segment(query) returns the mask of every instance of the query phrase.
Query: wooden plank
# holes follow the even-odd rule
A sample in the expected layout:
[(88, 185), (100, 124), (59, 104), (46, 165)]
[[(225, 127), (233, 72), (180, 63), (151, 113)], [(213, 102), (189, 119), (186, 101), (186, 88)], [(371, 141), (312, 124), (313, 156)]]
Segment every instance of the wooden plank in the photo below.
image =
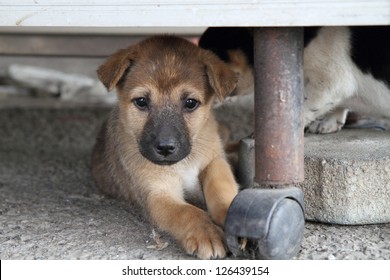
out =
[[(125, 48), (145, 38), (145, 36), (113, 35), (92, 35), (68, 34), (64, 35), (44, 34), (0, 34), (0, 55), (23, 56), (58, 56), (63, 57), (67, 56), (76, 57), (105, 57), (113, 53), (114, 50)], [(185, 36), (188, 40), (195, 40), (196, 38)]]
[(86, 57), (104, 57), (110, 55), (114, 50), (124, 48), (135, 43), (143, 38), (142, 36), (124, 36), (78, 35), (63, 35), (25, 34), (21, 35), (15, 34), (0, 34), (0, 55), (29, 56), (43, 55), (44, 56), (71, 56), (75, 57), (79, 56)]
[(241, 1), (217, 0), (183, 1), (173, 0), (157, 1), (91, 0), (86, 2), (73, 0), (59, 0), (47, 1), (21, 0), (17, 2), (13, 0), (2, 0), (0, 8), (0, 26), (7, 27), (118, 27), (126, 28), (131, 27), (194, 27), (217, 26), (300, 26), (323, 25), (390, 25), (390, 0), (348, 0), (344, 1), (332, 0), (307, 0), (303, 1), (291, 0), (265, 0)]

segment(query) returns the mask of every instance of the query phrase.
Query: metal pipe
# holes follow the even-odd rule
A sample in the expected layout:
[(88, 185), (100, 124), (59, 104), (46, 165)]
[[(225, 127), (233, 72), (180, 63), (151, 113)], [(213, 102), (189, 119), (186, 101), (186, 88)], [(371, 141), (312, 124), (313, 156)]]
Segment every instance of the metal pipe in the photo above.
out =
[(302, 182), (304, 178), (304, 134), (302, 113), (303, 95), (303, 28), (297, 27), (266, 27), (254, 29), (255, 102), (255, 185), (287, 185)]

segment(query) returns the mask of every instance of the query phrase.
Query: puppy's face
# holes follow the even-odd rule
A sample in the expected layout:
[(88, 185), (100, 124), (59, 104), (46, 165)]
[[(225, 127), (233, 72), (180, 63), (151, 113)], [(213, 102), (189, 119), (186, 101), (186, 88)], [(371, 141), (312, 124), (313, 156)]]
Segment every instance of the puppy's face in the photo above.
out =
[(99, 77), (108, 89), (117, 88), (121, 120), (125, 123), (125, 128), (130, 135), (134, 136), (137, 141), (139, 152), (147, 159), (157, 164), (164, 165), (174, 164), (188, 156), (191, 152), (192, 143), (206, 123), (210, 113), (214, 97), (223, 98), (233, 91), (236, 83), (234, 74), (226, 65), (210, 52), (202, 50), (186, 40), (170, 36), (159, 36), (150, 38), (117, 53), (110, 57), (98, 70)]

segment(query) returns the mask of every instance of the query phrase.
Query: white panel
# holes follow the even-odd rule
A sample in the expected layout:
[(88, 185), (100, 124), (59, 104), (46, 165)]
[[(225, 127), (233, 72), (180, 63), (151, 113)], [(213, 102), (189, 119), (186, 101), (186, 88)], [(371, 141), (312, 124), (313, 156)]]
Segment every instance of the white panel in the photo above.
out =
[(12, 0), (0, 0), (0, 26), (7, 27), (30, 26), (40, 27), (44, 26), (79, 27), (192, 27), (215, 26), (299, 26), (322, 25), (390, 25), (390, 0), (373, 0), (369, 1), (355, 0), (344, 1), (332, 0), (307, 0), (303, 1), (291, 0), (266, 0), (250, 1), (208, 0), (190, 1), (168, 0), (161, 1), (97, 0), (82, 1), (78, 0), (22, 0), (18, 1)]

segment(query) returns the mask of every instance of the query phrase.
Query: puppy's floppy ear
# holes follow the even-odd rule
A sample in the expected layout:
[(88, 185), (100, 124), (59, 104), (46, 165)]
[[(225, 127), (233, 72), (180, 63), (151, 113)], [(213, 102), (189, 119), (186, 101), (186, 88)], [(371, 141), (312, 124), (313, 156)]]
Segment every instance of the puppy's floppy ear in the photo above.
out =
[(132, 47), (128, 47), (130, 48), (120, 50), (115, 53), (108, 58), (105, 63), (100, 66), (97, 71), (98, 77), (100, 80), (109, 91), (113, 90), (125, 73), (127, 69), (131, 66), (132, 61), (134, 58), (134, 51)]
[(237, 84), (237, 75), (230, 69), (228, 65), (221, 60), (215, 55), (209, 51), (203, 50), (203, 60), (206, 66), (206, 72), (208, 79), (210, 85), (216, 94), (218, 98), (222, 101), (230, 94), (232, 93), (235, 88)]

